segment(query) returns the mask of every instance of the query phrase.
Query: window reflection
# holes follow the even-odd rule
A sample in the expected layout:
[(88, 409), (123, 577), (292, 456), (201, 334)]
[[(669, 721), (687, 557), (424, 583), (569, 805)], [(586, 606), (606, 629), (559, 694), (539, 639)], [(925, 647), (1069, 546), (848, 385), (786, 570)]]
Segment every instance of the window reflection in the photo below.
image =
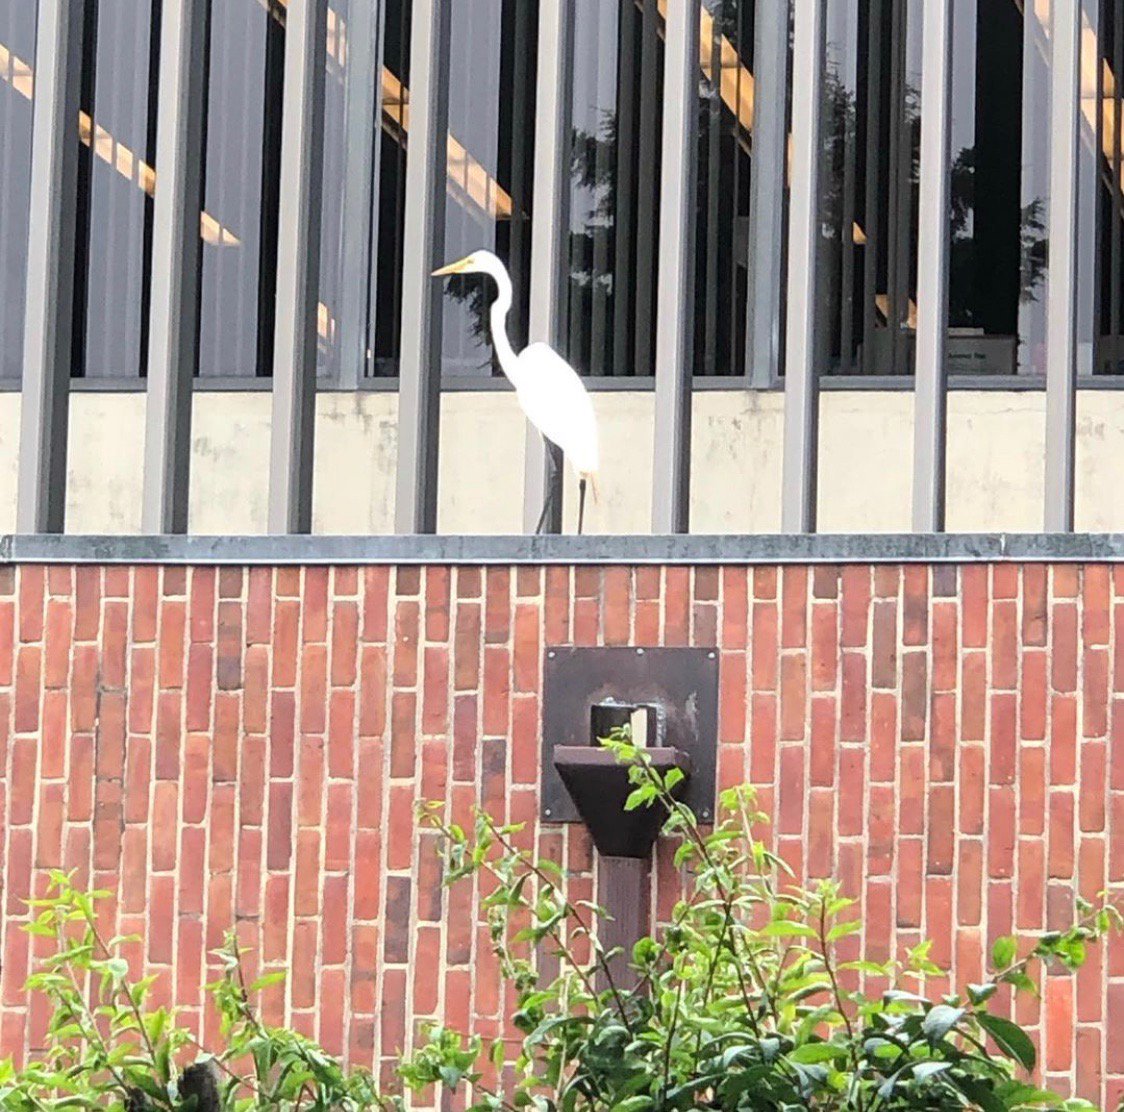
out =
[(133, 0), (102, 0), (86, 7), (80, 99), (77, 228), (76, 242), (72, 368), (77, 377), (134, 377), (146, 371), (156, 135), (157, 65), (160, 16), (150, 3)]
[(409, 58), (411, 0), (385, 0), (383, 32), (383, 65), (381, 73), (381, 112), (376, 182), (376, 226), (373, 233), (374, 248), (371, 267), (372, 307), (370, 328), (374, 375), (390, 377), (397, 375), (400, 344), (401, 289), (408, 119)]
[[(493, 250), (507, 265), (513, 281), (515, 301), (508, 318), (508, 332), (517, 351), (526, 341), (530, 256), (530, 227), (533, 162), (537, 4), (522, 0), (476, 0), (471, 4), (451, 4), (448, 64), (448, 132), (446, 144), (445, 254), (452, 260), (479, 248)], [(444, 375), (487, 375), (494, 365), (488, 326), (488, 310), (496, 292), (491, 280), (478, 274), (451, 277), (443, 303), (442, 366)]]
[(284, 48), (284, 6), (276, 0), (229, 0), (211, 5), (208, 71), (208, 97), (203, 206), (222, 232), (203, 240), (198, 374), (204, 377), (270, 375), (272, 370), (276, 245)]
[(745, 374), (747, 271), (749, 244), (750, 178), (754, 95), (753, 58), (753, 0), (703, 0), (699, 13), (700, 90), (698, 104), (698, 200), (695, 241), (694, 368), (698, 375)]
[(829, 0), (826, 25), (824, 101), (822, 107), (821, 219), (823, 228), (818, 328), (818, 365), (828, 374), (902, 374), (911, 369), (913, 335), (916, 322), (916, 256), (917, 234), (921, 0)]
[(37, 4), (32, 0), (0, 0), (0, 379), (19, 379), (21, 375), (30, 181), (33, 72)]
[(1096, 348), (1093, 371), (1100, 374), (1124, 374), (1124, 157), (1124, 137), (1121, 120), (1122, 105), (1121, 76), (1124, 72), (1124, 2), (1120, 0), (1101, 0), (1098, 6), (1099, 26), (1093, 35), (1087, 19), (1082, 45), (1082, 130), (1094, 152), (1098, 228), (1096, 262), (1099, 275), (1093, 307), (1096, 314)]
[(568, 326), (569, 359), (581, 373), (595, 375), (651, 375), (653, 371), (663, 57), (661, 0), (577, 0), (575, 5), (571, 115), (571, 155)]

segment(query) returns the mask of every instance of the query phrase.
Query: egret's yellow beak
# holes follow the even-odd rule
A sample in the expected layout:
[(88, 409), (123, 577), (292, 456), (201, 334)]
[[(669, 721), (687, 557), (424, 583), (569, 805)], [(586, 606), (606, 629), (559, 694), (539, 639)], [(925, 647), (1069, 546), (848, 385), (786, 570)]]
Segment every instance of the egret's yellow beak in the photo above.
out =
[(471, 263), (471, 255), (432, 271), (432, 276), (442, 276), (460, 273), (467, 269)]

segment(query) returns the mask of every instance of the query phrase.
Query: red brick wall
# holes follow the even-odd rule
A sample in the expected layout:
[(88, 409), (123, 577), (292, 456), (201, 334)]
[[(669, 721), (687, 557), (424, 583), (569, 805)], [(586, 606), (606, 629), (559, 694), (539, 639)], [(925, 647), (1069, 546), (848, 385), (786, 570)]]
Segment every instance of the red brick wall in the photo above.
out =
[[(260, 569), (0, 568), (0, 844), (2, 851), (0, 1054), (22, 1056), (40, 1041), (45, 1015), (21, 990), (32, 959), (21, 900), (44, 884), (40, 870), (59, 865), (117, 894), (107, 909), (119, 931), (145, 934), (133, 961), (163, 975), (158, 988), (205, 1037), (213, 1027), (202, 987), (212, 974), (206, 955), (232, 924), (264, 962), (287, 964), (292, 974), (269, 1013), (377, 1068), (410, 1041), (414, 1019), (437, 1014), (490, 1035), (503, 1028), (504, 1005), (469, 888), (441, 892), (432, 845), (413, 830), (414, 799), (445, 798), (460, 816), (477, 800), (511, 820), (527, 820), (540, 849), (569, 863), (579, 896), (592, 893), (590, 846), (579, 828), (536, 827), (540, 661), (544, 644), (696, 644), (721, 647), (720, 780), (758, 783), (783, 856), (804, 876), (837, 875), (862, 902), (867, 953), (882, 958), (927, 934), (957, 983), (979, 977), (988, 940), (1006, 931), (1067, 923), (1077, 890), (1092, 898), (1124, 872), (1124, 620), (1124, 567), (973, 566), (721, 569)], [(1020, 1016), (1039, 1031), (1050, 1083), (1113, 1103), (1124, 1082), (1124, 945), (1113, 945), (1076, 978), (1049, 977), (1041, 1005), (1024, 1003)], [(655, 900), (666, 909), (676, 879), (661, 855)]]

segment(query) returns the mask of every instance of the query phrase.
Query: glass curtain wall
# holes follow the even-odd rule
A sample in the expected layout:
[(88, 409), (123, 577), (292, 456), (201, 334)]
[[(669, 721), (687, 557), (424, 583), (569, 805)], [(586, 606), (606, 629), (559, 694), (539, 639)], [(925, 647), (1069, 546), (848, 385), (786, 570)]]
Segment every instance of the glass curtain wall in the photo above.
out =
[(580, 373), (591, 375), (651, 376), (654, 369), (655, 302), (658, 252), (658, 216), (663, 70), (663, 11), (667, 0), (575, 0), (574, 15), (573, 72), (570, 114), (570, 156), (568, 314), (568, 357)]
[[(532, 0), (476, 0), (451, 4), (448, 52), (448, 131), (446, 142), (445, 256), (452, 261), (480, 248), (492, 251), (506, 264), (514, 287), (514, 303), (507, 321), (508, 334), (517, 351), (526, 344), (530, 265), (530, 230), (533, 171), (536, 56), (538, 5)], [(448, 278), (442, 316), (442, 373), (451, 376), (476, 376), (500, 373), (493, 356), (488, 311), (497, 293), (493, 281), (482, 275), (461, 275)]]
[(0, 0), (0, 380), (16, 381), (21, 377), (29, 204), (33, 79), (37, 6), (34, 0)]

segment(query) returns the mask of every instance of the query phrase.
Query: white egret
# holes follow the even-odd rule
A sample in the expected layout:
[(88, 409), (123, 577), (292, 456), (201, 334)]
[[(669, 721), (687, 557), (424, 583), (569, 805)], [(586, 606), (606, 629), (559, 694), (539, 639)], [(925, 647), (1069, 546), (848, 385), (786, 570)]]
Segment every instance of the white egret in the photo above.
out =
[[(597, 426), (590, 397), (582, 380), (573, 368), (545, 342), (532, 343), (516, 355), (507, 336), (506, 318), (513, 301), (513, 287), (507, 270), (499, 258), (487, 250), (480, 250), (433, 272), (434, 276), (473, 273), (488, 274), (498, 286), (498, 294), (490, 308), (490, 324), (492, 340), (501, 369), (514, 386), (520, 405), (528, 419), (543, 436), (561, 449), (577, 475), (579, 490), (578, 534), (582, 533), (587, 484), (594, 479), (599, 463)], [(536, 531), (540, 531), (546, 519), (553, 495), (552, 482)]]

